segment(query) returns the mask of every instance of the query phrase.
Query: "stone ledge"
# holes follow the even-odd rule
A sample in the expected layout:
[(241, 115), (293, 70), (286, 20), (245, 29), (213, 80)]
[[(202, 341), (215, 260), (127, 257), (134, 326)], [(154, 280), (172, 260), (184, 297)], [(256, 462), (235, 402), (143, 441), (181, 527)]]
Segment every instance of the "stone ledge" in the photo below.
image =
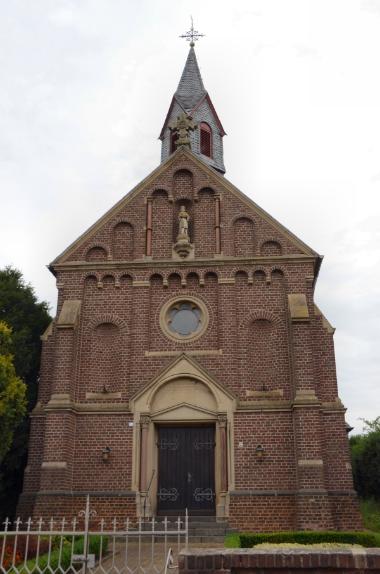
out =
[(137, 493), (134, 491), (109, 491), (111, 492), (103, 491), (68, 491), (46, 490), (44, 491), (40, 491), (24, 493), (30, 496), (40, 496), (42, 497), (47, 496), (70, 497), (85, 497), (89, 495), (93, 497), (110, 498), (132, 497), (135, 498)]
[(261, 398), (282, 398), (284, 394), (283, 389), (275, 389), (273, 390), (263, 390), (259, 391), (255, 390), (246, 390), (246, 396), (248, 397)]
[(112, 392), (106, 391), (108, 392), (86, 392), (85, 398), (87, 399), (98, 400), (107, 400), (119, 399), (123, 398), (121, 392)]
[(43, 463), (42, 461), (41, 468), (44, 469), (66, 469), (67, 467), (67, 462), (63, 461), (44, 461)]
[(190, 350), (182, 351), (184, 350), (160, 351), (145, 351), (145, 357), (174, 357), (179, 356), (184, 354), (191, 356), (219, 356), (223, 355), (223, 349), (209, 349), (211, 350), (203, 349), (197, 350)]
[(305, 467), (322, 467), (323, 465), (324, 464), (322, 459), (299, 459), (298, 462), (298, 466)]

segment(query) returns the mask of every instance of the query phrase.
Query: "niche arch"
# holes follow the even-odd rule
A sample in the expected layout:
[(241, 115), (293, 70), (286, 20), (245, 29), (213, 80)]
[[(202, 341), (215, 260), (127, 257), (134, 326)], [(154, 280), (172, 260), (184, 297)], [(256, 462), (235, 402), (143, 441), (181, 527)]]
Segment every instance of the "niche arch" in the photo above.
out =
[(113, 258), (116, 260), (128, 260), (133, 259), (134, 255), (134, 229), (132, 224), (127, 221), (119, 221), (112, 229), (112, 248)]
[(271, 239), (272, 240), (267, 240), (262, 243), (260, 249), (260, 254), (263, 256), (281, 256), (283, 251), (281, 243), (277, 240)]
[(250, 217), (246, 216), (241, 216), (236, 218), (233, 222), (233, 241), (234, 255), (238, 257), (239, 256), (254, 256), (254, 222)]
[(109, 257), (109, 255), (107, 247), (101, 244), (97, 244), (89, 247), (86, 252), (85, 256), (85, 260), (89, 262), (104, 261), (106, 261)]

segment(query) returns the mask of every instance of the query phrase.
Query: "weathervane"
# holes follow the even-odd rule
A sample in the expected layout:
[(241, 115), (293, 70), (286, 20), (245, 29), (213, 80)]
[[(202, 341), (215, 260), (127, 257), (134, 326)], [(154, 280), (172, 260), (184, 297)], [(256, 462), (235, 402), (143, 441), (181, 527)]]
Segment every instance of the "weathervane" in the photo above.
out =
[(193, 19), (191, 15), (191, 28), (189, 31), (182, 35), (180, 35), (180, 38), (185, 38), (186, 40), (190, 42), (190, 46), (194, 48), (194, 42), (197, 41), (200, 37), (204, 37), (204, 34), (200, 34), (197, 30), (194, 30), (193, 21)]

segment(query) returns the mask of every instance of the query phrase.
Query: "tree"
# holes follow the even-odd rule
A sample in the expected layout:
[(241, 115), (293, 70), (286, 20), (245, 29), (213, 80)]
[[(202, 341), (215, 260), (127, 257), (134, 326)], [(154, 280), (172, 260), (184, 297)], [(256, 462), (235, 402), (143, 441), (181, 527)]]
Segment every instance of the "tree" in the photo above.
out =
[(365, 420), (364, 434), (360, 435), (356, 435), (350, 438), (351, 455), (355, 487), (361, 497), (366, 498), (374, 498), (380, 501), (380, 416), (372, 421)]
[[(16, 375), (21, 378), (26, 385), (27, 414), (34, 408), (37, 397), (41, 347), (40, 336), (45, 330), (51, 320), (48, 310), (50, 306), (45, 302), (38, 302), (32, 287), (25, 282), (20, 271), (7, 266), (5, 269), (0, 269), (0, 320), (4, 321), (12, 330), (12, 340), (10, 346), (10, 352), (13, 356)], [(12, 445), (4, 459), (0, 464), (0, 520), (6, 516), (13, 516), (16, 508), (17, 500), (22, 488), (23, 472), (26, 464), (29, 426), (29, 418), (25, 415), (14, 434)]]
[(24, 417), (26, 410), (26, 386), (16, 374), (12, 356), (9, 351), (11, 346), (11, 329), (2, 321), (0, 321), (0, 434), (1, 438), (0, 445), (0, 463), (4, 458), (11, 446), (15, 429)]

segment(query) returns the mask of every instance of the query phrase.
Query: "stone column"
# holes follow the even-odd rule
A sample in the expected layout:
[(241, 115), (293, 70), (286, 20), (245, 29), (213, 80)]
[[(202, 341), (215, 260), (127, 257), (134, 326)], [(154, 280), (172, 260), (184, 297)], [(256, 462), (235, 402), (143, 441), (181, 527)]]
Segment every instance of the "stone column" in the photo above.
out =
[(151, 420), (149, 416), (144, 415), (140, 417), (140, 492), (143, 493), (147, 492), (148, 484), (147, 468), (148, 464), (148, 440), (149, 428)]
[(149, 444), (148, 446), (149, 430), (151, 421), (150, 417), (146, 415), (142, 415), (140, 418), (140, 465), (139, 488), (139, 493), (138, 500), (139, 498), (138, 508), (139, 516), (144, 517), (144, 518), (151, 515), (151, 508), (148, 490), (148, 452)]
[(227, 424), (227, 417), (224, 415), (219, 415), (218, 418), (219, 435), (220, 445), (220, 484), (221, 492), (223, 493), (227, 492), (228, 488), (228, 477), (227, 454), (227, 438), (226, 434)]
[(153, 203), (153, 199), (148, 197), (147, 201), (147, 205), (146, 226), (146, 256), (151, 258), (152, 254), (152, 223)]
[(216, 500), (216, 512), (217, 518), (223, 518), (227, 515), (226, 509), (227, 503), (226, 503), (228, 487), (228, 483), (227, 442), (227, 419), (226, 415), (218, 415), (217, 429), (219, 450), (217, 460), (218, 467), (217, 472), (219, 475), (219, 491)]
[(215, 253), (219, 255), (220, 253), (221, 255), (221, 228), (220, 205), (220, 196), (216, 194), (215, 199)]

